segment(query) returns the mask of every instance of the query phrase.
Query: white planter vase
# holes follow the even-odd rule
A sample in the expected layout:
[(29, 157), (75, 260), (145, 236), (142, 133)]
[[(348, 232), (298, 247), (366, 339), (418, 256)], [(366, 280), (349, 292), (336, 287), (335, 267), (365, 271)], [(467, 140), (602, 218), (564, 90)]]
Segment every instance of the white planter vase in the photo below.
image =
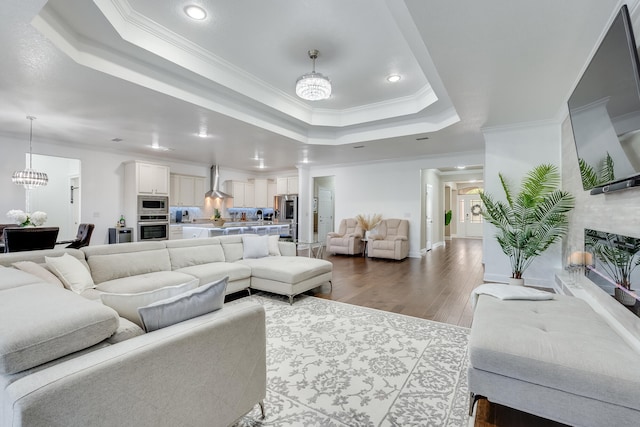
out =
[(516, 286), (524, 286), (524, 279), (520, 278), (509, 278), (509, 285)]

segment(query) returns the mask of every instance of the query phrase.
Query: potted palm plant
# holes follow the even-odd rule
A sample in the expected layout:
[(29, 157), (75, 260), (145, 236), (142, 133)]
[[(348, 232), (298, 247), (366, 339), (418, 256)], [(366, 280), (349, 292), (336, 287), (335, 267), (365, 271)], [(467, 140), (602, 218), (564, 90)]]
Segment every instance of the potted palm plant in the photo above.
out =
[(574, 207), (574, 197), (569, 193), (559, 189), (560, 175), (556, 166), (549, 164), (542, 164), (531, 170), (522, 181), (519, 191), (516, 195), (500, 172), (499, 177), (507, 202), (496, 200), (490, 195), (482, 192), (479, 194), (484, 205), (482, 213), (485, 220), (497, 228), (496, 239), (504, 253), (509, 257), (513, 279), (511, 283), (524, 284), (522, 276), (533, 260), (566, 234), (568, 230), (568, 212)]

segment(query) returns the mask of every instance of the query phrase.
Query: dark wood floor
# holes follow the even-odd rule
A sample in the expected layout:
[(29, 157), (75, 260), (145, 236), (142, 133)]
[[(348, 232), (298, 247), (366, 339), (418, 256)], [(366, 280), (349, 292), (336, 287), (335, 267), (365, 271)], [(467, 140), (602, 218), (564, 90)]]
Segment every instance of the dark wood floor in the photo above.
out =
[[(409, 258), (402, 261), (391, 261), (351, 256), (325, 254), (324, 258), (333, 263), (333, 287), (324, 285), (313, 293), (317, 297), (388, 311), (466, 327), (471, 327), (472, 311), (469, 301), (471, 291), (483, 282), (482, 239), (454, 239), (441, 246), (430, 251), (421, 259)], [(482, 400), (478, 403), (475, 427), (528, 427), (532, 426), (559, 427), (563, 425)]]

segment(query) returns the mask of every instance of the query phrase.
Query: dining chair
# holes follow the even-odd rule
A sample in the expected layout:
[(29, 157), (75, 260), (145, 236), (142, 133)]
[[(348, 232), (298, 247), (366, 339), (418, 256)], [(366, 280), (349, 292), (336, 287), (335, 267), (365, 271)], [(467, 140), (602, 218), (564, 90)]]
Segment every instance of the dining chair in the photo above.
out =
[(57, 237), (59, 231), (59, 227), (21, 227), (19, 228), (4, 228), (3, 235), (5, 246), (5, 252), (15, 252), (48, 249), (54, 249)]
[(71, 248), (78, 249), (89, 245), (92, 233), (95, 227), (95, 224), (85, 223), (81, 223), (78, 227), (76, 238), (72, 240), (60, 241), (56, 242), (56, 244), (68, 244), (67, 248)]

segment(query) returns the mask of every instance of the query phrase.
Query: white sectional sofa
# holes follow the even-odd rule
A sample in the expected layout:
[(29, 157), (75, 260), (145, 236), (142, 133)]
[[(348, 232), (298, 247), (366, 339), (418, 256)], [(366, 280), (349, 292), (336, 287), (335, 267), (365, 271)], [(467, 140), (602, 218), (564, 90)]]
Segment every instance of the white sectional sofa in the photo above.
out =
[[(266, 337), (264, 308), (253, 301), (244, 301), (147, 333), (134, 321), (129, 320), (99, 300), (106, 294), (128, 298), (188, 285), (197, 286), (228, 277), (227, 294), (253, 287), (285, 295), (292, 301), (293, 296), (331, 280), (332, 266), (328, 261), (296, 256), (295, 244), (270, 238), (269, 255), (257, 258), (249, 237), (236, 235), (202, 239), (134, 243), (85, 247), (81, 250), (67, 249), (9, 253), (0, 255), (0, 400), (0, 426), (104, 426), (121, 425), (154, 426), (161, 425), (228, 426), (263, 400), (266, 392)], [(71, 271), (63, 283), (74, 290), (68, 289), (42, 265), (58, 262), (71, 256), (78, 271)], [(85, 290), (79, 284), (92, 282)], [(262, 239), (257, 252), (262, 255)]]

